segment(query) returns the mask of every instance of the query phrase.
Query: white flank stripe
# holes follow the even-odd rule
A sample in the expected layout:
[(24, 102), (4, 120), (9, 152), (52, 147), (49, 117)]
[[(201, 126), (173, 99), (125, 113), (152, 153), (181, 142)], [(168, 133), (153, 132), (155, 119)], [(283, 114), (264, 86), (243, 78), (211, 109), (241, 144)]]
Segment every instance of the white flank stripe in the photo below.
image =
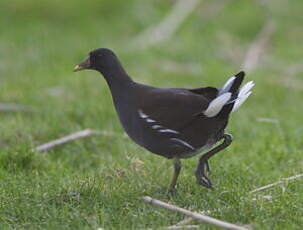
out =
[(233, 83), (236, 78), (237, 77), (233, 76), (231, 77), (230, 77), (226, 83), (224, 85), (219, 92), (219, 95), (221, 95), (229, 91)]
[(208, 104), (208, 108), (204, 111), (204, 115), (208, 117), (213, 117), (217, 115), (221, 110), (225, 104), (229, 101), (231, 97), (231, 93), (228, 92), (223, 94), (211, 101), (209, 105)]
[(148, 118), (146, 118), (146, 120), (148, 123), (152, 123), (156, 121), (155, 120)]
[(155, 129), (163, 128), (163, 126), (159, 125), (153, 125), (152, 128)]
[(193, 146), (186, 142), (178, 138), (170, 138), (170, 140), (180, 143), (189, 148), (192, 150), (196, 150), (195, 149)]
[(158, 132), (165, 133), (173, 133), (178, 134), (179, 132), (174, 130), (168, 129), (162, 129), (157, 131), (160, 131)]
[(141, 111), (143, 110), (138, 110), (139, 116), (142, 118), (146, 118), (149, 116), (147, 115), (146, 114)]

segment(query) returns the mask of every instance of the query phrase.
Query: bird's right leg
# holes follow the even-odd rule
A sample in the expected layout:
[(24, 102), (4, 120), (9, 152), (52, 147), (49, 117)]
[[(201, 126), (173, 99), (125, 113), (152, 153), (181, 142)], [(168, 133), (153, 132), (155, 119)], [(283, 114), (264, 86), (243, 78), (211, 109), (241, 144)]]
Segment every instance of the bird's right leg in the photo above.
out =
[(206, 169), (209, 174), (211, 171), (209, 164), (209, 162), (207, 161), (205, 161)]
[(202, 158), (199, 159), (199, 163), (195, 174), (199, 184), (200, 184), (208, 188), (213, 188), (212, 185), (211, 181), (207, 176), (207, 174), (209, 170), (209, 166), (208, 162), (209, 158), (227, 147), (231, 144), (232, 140), (232, 136), (229, 134), (224, 134), (223, 137), (224, 140), (223, 143), (222, 143), (200, 157)]

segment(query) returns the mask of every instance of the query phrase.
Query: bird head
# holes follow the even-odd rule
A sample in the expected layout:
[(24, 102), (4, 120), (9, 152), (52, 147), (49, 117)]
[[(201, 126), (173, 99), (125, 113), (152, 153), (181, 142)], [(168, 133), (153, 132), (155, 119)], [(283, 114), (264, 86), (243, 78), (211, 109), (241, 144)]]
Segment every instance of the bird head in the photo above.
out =
[(111, 50), (104, 48), (100, 48), (90, 52), (88, 57), (74, 68), (74, 72), (83, 70), (87, 69), (96, 70), (102, 72), (107, 69), (113, 68), (116, 64), (117, 63), (119, 62), (116, 56)]

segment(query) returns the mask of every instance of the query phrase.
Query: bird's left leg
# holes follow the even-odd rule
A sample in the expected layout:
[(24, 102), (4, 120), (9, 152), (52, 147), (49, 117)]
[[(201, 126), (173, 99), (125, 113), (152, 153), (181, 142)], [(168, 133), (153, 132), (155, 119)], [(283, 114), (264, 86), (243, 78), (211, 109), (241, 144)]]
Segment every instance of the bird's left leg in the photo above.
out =
[(232, 141), (232, 136), (229, 134), (224, 134), (223, 137), (224, 140), (223, 143), (222, 143), (200, 157), (199, 162), (196, 172), (196, 177), (198, 181), (198, 183), (208, 188), (213, 188), (212, 184), (210, 180), (206, 175), (209, 170), (208, 159), (220, 151), (224, 149), (230, 145)]
[(179, 158), (173, 158), (174, 169), (174, 173), (170, 186), (168, 190), (168, 193), (171, 193), (175, 191), (175, 188), (177, 181), (179, 175), (181, 170), (181, 162)]

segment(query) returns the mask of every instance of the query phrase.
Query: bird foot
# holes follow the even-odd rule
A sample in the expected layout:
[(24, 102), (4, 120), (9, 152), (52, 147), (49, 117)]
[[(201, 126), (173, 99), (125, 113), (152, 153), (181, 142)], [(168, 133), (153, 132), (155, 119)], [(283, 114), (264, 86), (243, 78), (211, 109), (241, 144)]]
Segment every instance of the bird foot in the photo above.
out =
[(177, 189), (175, 188), (169, 188), (166, 193), (167, 196), (170, 197), (175, 196), (177, 193)]
[(210, 171), (209, 165), (207, 160), (203, 162), (202, 162), (197, 169), (196, 173), (196, 177), (199, 184), (207, 188), (212, 189), (213, 189), (213, 186), (211, 181), (208, 177), (207, 175)]
[(197, 179), (199, 184), (205, 187), (210, 189), (214, 189), (214, 188), (211, 181), (207, 176), (203, 175), (202, 175), (198, 178)]

